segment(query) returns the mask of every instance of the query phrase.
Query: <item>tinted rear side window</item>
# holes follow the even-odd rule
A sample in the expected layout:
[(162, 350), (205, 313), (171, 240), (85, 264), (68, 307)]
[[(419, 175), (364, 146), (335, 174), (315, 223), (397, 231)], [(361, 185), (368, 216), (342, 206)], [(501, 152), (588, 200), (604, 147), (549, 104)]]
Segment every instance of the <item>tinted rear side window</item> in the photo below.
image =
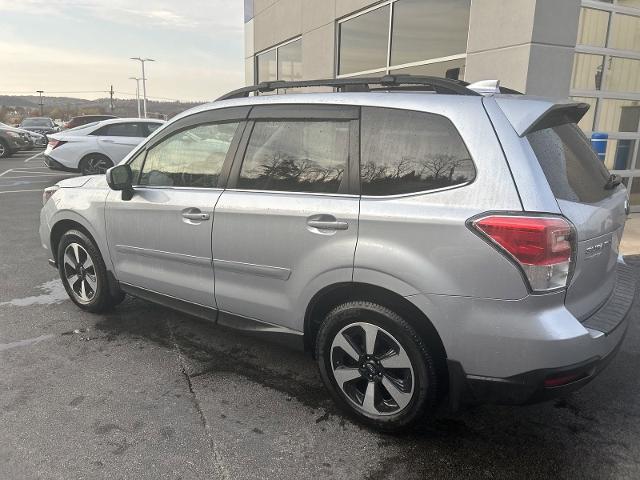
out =
[(475, 177), (475, 167), (468, 151), (458, 132), (448, 119), (438, 115), (419, 112), (380, 108), (362, 108), (361, 169), (361, 191), (363, 195), (382, 196), (426, 191), (470, 183)]
[(569, 201), (584, 203), (596, 203), (610, 196), (614, 191), (603, 188), (609, 179), (609, 173), (592, 149), (589, 141), (575, 124), (566, 124), (530, 133), (527, 138), (533, 149), (550, 186), (556, 198)]
[(348, 121), (290, 121), (264, 121), (256, 122), (247, 149), (237, 184), (237, 188), (294, 192), (338, 193), (345, 176), (349, 155), (350, 127)]

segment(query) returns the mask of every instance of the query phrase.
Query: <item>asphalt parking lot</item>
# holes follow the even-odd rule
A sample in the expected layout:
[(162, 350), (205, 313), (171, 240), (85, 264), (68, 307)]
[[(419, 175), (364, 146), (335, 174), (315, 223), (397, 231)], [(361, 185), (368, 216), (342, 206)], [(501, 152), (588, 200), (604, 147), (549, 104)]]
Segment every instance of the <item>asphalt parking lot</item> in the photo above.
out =
[(0, 160), (0, 413), (0, 479), (145, 478), (178, 478), (267, 479), (287, 478), (420, 479), (640, 478), (640, 333), (638, 306), (634, 307), (631, 327), (619, 354), (601, 376), (582, 390), (555, 402), (525, 407), (481, 406), (457, 415), (443, 414), (418, 432), (401, 436), (382, 435), (356, 425), (335, 409), (310, 358), (259, 338), (228, 330), (130, 297), (110, 315), (93, 315), (82, 312), (69, 301), (39, 242), (37, 232), (42, 189), (66, 176), (45, 169), (35, 150)]

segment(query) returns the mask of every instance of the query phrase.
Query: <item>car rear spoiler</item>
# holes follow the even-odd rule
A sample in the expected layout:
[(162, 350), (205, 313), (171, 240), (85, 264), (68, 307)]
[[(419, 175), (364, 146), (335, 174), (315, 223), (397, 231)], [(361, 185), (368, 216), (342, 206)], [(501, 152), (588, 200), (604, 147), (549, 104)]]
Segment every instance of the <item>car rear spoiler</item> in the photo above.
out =
[(520, 137), (523, 137), (533, 132), (560, 125), (570, 123), (578, 123), (591, 107), (587, 103), (565, 102), (554, 102), (546, 100), (536, 99), (528, 99), (520, 97), (495, 97), (497, 103)]

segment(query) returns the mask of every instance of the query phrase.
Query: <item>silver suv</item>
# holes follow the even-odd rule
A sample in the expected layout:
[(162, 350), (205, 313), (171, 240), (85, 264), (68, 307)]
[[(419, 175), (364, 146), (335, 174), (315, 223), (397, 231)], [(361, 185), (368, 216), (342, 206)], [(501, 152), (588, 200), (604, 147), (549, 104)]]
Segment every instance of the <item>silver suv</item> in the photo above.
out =
[[(471, 402), (529, 403), (572, 391), (590, 381), (612, 357), (627, 331), (627, 317), (636, 289), (636, 278), (617, 252), (627, 211), (627, 195), (619, 177), (609, 174), (576, 124), (589, 106), (504, 93), (499, 87), (424, 77), (391, 77), (263, 84), (234, 91), (216, 102), (185, 112), (152, 135), (106, 175), (67, 179), (44, 191), (40, 235), (71, 299), (82, 309), (97, 313), (113, 307), (128, 293), (228, 326), (285, 337), (315, 356), (324, 383), (338, 403), (367, 425), (388, 431), (403, 429), (431, 415), (445, 399), (452, 408)], [(292, 88), (330, 86), (336, 92), (291, 94)], [(287, 95), (248, 95), (287, 88)]]

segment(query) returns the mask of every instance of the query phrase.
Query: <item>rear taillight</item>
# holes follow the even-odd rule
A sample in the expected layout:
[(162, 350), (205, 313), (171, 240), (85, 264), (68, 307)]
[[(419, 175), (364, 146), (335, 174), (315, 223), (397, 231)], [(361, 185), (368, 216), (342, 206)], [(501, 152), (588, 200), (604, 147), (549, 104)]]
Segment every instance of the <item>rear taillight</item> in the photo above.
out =
[(567, 286), (571, 269), (574, 247), (574, 238), (572, 228), (569, 222), (561, 217), (514, 216), (506, 215), (490, 215), (475, 219), (471, 223), (472, 227), (501, 251), (507, 254), (523, 271), (532, 290), (539, 293), (553, 290)]
[(55, 140), (56, 139), (51, 139), (50, 141), (49, 139), (48, 146), (52, 147), (50, 148), (53, 149), (54, 149), (66, 143), (65, 141)]

